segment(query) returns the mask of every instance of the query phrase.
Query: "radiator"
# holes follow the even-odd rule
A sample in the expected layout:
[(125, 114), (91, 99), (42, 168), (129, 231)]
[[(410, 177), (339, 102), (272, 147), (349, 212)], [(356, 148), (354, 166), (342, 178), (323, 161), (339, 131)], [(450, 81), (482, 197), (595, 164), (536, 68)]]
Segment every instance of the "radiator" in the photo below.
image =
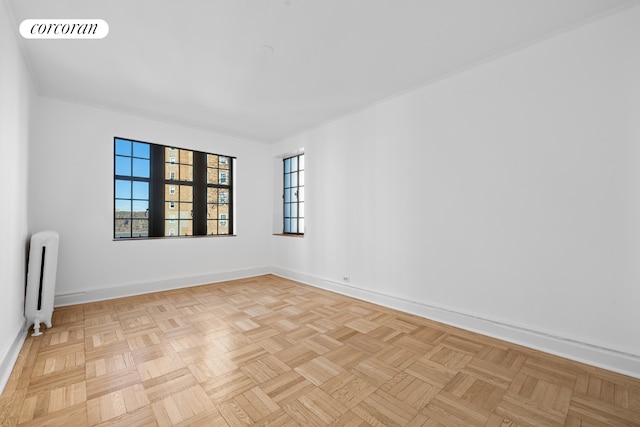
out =
[(52, 231), (44, 231), (32, 235), (29, 253), (25, 307), (26, 327), (33, 325), (34, 329), (33, 337), (41, 335), (40, 328), (40, 323), (45, 323), (46, 327), (51, 329), (57, 267), (58, 247), (59, 237), (57, 233)]

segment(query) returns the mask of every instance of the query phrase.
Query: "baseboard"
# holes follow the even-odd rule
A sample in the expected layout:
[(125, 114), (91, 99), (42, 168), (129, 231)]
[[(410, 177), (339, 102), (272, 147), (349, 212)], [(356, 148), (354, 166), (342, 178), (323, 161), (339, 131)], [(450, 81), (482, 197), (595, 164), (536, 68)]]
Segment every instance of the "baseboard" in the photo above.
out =
[(5, 353), (1, 355), (0, 362), (0, 394), (2, 394), (11, 374), (22, 347), (28, 331), (25, 327), (26, 322), (24, 320), (22, 324), (16, 332), (12, 342)]
[(96, 289), (80, 292), (56, 295), (54, 301), (54, 306), (58, 307), (100, 301), (168, 290), (185, 288), (195, 286), (253, 277), (270, 273), (271, 269), (268, 266), (248, 269), (238, 270), (214, 273), (202, 275), (134, 283), (125, 285)]
[(636, 378), (640, 378), (640, 356), (609, 348), (604, 347), (543, 331), (494, 319), (490, 319), (450, 308), (409, 300), (314, 276), (277, 267), (272, 267), (271, 274), (298, 281), (316, 287), (395, 309), (439, 322), (555, 355)]

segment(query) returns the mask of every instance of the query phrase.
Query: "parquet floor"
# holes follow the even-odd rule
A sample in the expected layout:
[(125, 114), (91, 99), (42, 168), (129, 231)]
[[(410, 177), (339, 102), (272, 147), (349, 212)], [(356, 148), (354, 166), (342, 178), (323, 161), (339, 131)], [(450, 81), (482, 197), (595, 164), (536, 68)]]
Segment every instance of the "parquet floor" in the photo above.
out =
[(55, 309), (53, 327), (39, 337), (28, 337), (0, 402), (0, 421), (3, 426), (233, 426), (251, 425), (290, 426), (460, 426), (640, 426), (640, 380), (594, 368), (290, 281), (269, 275), (248, 279)]

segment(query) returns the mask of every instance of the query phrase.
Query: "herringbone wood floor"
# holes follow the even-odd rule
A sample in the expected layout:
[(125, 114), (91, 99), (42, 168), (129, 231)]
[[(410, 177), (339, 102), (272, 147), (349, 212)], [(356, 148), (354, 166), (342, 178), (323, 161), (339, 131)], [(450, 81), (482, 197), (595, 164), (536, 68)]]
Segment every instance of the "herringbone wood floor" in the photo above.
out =
[(571, 426), (640, 425), (640, 380), (590, 367), (395, 311), (269, 275), (255, 278), (55, 309), (53, 327), (39, 337), (28, 337), (0, 402), (0, 420), (3, 426), (91, 426), (100, 425), (132, 426), (176, 425), (228, 426), (245, 425), (435, 426), (446, 425), (499, 426), (567, 425)]

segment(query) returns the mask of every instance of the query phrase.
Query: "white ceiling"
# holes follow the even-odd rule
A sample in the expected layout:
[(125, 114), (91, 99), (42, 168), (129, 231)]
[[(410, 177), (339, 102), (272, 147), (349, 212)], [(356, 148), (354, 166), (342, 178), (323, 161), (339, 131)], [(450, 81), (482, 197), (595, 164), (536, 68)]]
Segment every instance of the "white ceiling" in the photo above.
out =
[[(76, 0), (6, 0), (14, 15), (16, 28), (22, 20), (36, 18), (89, 18), (106, 20), (111, 30), (103, 40), (21, 40), (39, 95), (110, 108), (256, 140), (272, 142), (421, 85), (634, 4), (639, 0), (218, 0), (120, 0), (98, 1)], [(273, 54), (265, 53), (264, 45), (273, 47)]]

